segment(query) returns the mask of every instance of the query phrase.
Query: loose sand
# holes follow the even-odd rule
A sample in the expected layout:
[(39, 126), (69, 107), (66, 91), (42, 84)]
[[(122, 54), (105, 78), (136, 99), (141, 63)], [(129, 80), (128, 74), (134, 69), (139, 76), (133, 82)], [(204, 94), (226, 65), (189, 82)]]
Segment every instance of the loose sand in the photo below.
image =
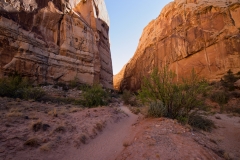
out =
[(217, 127), (211, 132), (195, 131), (189, 126), (183, 126), (174, 120), (163, 118), (152, 119), (137, 115), (132, 114), (127, 107), (120, 104), (111, 104), (111, 107), (101, 107), (90, 109), (85, 109), (70, 105), (49, 104), (43, 103), (18, 100), (7, 98), (0, 98), (0, 160), (7, 160), (11, 159), (16, 160), (115, 160), (143, 160), (188, 159), (210, 159), (228, 159), (239, 160), (240, 156), (240, 117), (225, 115), (227, 114), (217, 114), (209, 117), (214, 121)]

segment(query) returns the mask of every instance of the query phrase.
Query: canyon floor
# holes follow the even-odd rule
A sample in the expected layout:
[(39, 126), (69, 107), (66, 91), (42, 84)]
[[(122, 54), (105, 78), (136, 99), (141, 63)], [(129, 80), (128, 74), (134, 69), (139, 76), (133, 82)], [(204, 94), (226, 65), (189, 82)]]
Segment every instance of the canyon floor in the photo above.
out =
[(144, 116), (131, 113), (129, 109), (121, 103), (113, 103), (108, 106), (100, 107), (89, 109), (71, 105), (38, 102), (7, 98), (0, 98), (0, 159), (5, 160), (47, 160), (65, 160), (69, 159), (74, 160), (111, 160), (115, 159), (120, 160), (134, 160), (183, 159), (231, 159), (236, 160), (240, 159), (240, 117), (229, 114), (217, 114), (207, 116), (215, 122), (216, 128), (209, 132), (199, 131), (192, 129), (189, 125), (184, 126), (173, 120), (165, 118), (144, 118)]

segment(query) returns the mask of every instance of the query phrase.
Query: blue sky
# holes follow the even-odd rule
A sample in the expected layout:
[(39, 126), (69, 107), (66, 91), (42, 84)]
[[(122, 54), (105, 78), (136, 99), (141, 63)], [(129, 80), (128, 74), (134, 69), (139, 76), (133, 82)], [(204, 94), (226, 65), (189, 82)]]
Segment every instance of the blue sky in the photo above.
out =
[(105, 1), (110, 19), (110, 35), (111, 51), (112, 57), (113, 71), (114, 75), (118, 73), (127, 62), (128, 62), (135, 52), (141, 35), (144, 28), (150, 21), (156, 18), (160, 13), (163, 7), (172, 0), (113, 0), (105, 0)]

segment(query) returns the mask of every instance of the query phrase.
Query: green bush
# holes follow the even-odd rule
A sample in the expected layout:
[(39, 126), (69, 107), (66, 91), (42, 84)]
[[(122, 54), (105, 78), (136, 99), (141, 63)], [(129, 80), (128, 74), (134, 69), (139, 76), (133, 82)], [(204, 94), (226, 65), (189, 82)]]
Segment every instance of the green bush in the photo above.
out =
[(30, 87), (29, 82), (26, 78), (22, 78), (21, 76), (17, 75), (12, 75), (14, 76), (5, 77), (7, 78), (0, 79), (0, 96), (3, 96), (15, 98), (22, 98), (23, 94), (23, 89), (26, 88)]
[(231, 91), (231, 96), (235, 98), (240, 98), (240, 92), (234, 91), (232, 93)]
[(88, 107), (93, 107), (101, 105), (106, 105), (108, 104), (108, 100), (109, 96), (107, 92), (98, 84), (94, 84), (93, 86), (85, 90), (83, 94), (83, 97), (84, 101), (83, 99), (84, 104)]
[(225, 76), (224, 74), (223, 80), (226, 82), (230, 83), (234, 83), (237, 79), (237, 77), (235, 76), (231, 70), (228, 70), (227, 74)]
[(130, 93), (132, 92), (128, 90), (124, 90), (122, 96), (121, 97), (124, 103), (124, 104), (133, 106), (137, 106), (138, 104), (136, 97), (133, 93)]
[(132, 93), (128, 90), (124, 90), (122, 95), (122, 99), (124, 103), (125, 104), (129, 104), (130, 102), (131, 96), (132, 98)]
[(234, 86), (234, 82), (235, 82), (240, 78), (236, 76), (235, 76), (231, 70), (229, 70), (226, 75), (223, 76), (223, 80), (222, 78), (221, 81), (222, 86), (224, 86), (226, 88), (230, 91), (233, 91), (237, 88)]
[(224, 91), (216, 91), (218, 92), (213, 92), (210, 97), (213, 102), (217, 102), (219, 105), (223, 105), (227, 103), (228, 103), (229, 97), (228, 93), (227, 93)]
[(158, 118), (156, 117), (161, 117), (166, 116), (167, 111), (165, 106), (164, 106), (162, 102), (158, 101), (156, 102), (151, 102), (151, 103), (148, 110), (148, 116)]
[(42, 89), (38, 87), (34, 87), (34, 88), (32, 87), (28, 87), (30, 88), (24, 88), (23, 91), (23, 98), (28, 100), (29, 99), (37, 100), (41, 100), (42, 97), (46, 95), (45, 91)]
[[(170, 70), (166, 66), (161, 70), (155, 69), (149, 77), (145, 77), (142, 84), (141, 89), (139, 92), (139, 99), (144, 103), (152, 104), (150, 103), (155, 102), (161, 101), (166, 109), (166, 115), (165, 116), (171, 118), (176, 119), (180, 117), (188, 119), (189, 113), (194, 109), (202, 105), (202, 101), (198, 100), (198, 96), (204, 93), (208, 85), (204, 80), (199, 78), (196, 74), (194, 70), (189, 78), (184, 78), (181, 83), (176, 83), (176, 74)], [(160, 116), (162, 115), (157, 113), (155, 114)]]
[(84, 84), (79, 84), (77, 88), (79, 90), (86, 91), (90, 89), (92, 87), (90, 85)]
[(45, 95), (45, 92), (40, 88), (33, 88), (30, 82), (27, 78), (24, 78), (19, 75), (15, 75), (0, 79), (0, 96), (4, 96), (9, 97), (16, 98), (31, 99), (38, 100)]

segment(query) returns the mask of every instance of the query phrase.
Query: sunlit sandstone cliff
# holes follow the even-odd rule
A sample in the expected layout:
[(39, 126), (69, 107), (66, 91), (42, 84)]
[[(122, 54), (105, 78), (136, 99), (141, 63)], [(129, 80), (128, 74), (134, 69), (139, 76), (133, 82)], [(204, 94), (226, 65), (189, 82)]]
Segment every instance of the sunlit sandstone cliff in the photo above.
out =
[(161, 12), (158, 18), (150, 22), (143, 32), (137, 49), (133, 57), (125, 66), (120, 73), (114, 76), (114, 87), (121, 90), (125, 89), (136, 90), (140, 88), (142, 78), (151, 72), (155, 67), (160, 68), (167, 64), (173, 70), (177, 73), (177, 78), (180, 79), (180, 77), (189, 74), (193, 67), (197, 72), (197, 73), (211, 80), (215, 80), (220, 78), (230, 69), (234, 72), (240, 71), (240, 0), (176, 0), (166, 6)]
[(12, 72), (17, 72), (32, 79), (37, 83), (44, 83), (67, 82), (76, 79), (81, 83), (92, 84), (99, 81), (105, 87), (112, 88), (112, 65), (108, 33), (109, 29), (109, 19), (104, 0), (0, 0), (0, 77), (8, 74)]

